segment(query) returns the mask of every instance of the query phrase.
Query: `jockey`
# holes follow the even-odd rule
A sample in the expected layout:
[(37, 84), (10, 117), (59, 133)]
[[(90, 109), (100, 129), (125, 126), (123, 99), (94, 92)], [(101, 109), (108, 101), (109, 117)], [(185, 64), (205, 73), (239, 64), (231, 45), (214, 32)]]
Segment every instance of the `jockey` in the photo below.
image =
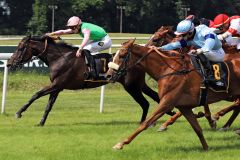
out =
[(83, 22), (82, 22), (80, 18), (76, 16), (73, 16), (68, 20), (67, 25), (68, 29), (56, 31), (46, 35), (52, 36), (57, 35), (70, 34), (74, 34), (78, 33), (81, 37), (83, 37), (82, 43), (80, 44), (79, 48), (76, 53), (77, 57), (81, 56), (82, 51), (86, 57), (88, 62), (90, 66), (90, 72), (85, 75), (87, 75), (92, 76), (90, 77), (95, 78), (97, 77), (96, 69), (95, 65), (96, 66), (93, 56), (90, 54), (93, 53), (99, 52), (106, 49), (107, 49), (111, 47), (112, 42), (109, 36), (103, 28), (94, 24)]
[(191, 50), (190, 53), (195, 54), (198, 56), (204, 66), (207, 75), (206, 80), (211, 81), (209, 80), (213, 80), (213, 77), (209, 60), (217, 62), (223, 61), (225, 53), (223, 49), (222, 50), (222, 45), (221, 41), (217, 38), (217, 36), (210, 28), (205, 25), (200, 25), (196, 27), (194, 27), (194, 25), (191, 19), (185, 19), (178, 24), (176, 29), (175, 34), (182, 37), (183, 38), (179, 41), (170, 43), (161, 47), (159, 47), (159, 49), (166, 50), (172, 50), (188, 46), (193, 46), (199, 49), (194, 50)]
[(233, 40), (232, 36), (236, 36), (236, 35), (240, 34), (240, 16), (235, 16), (229, 17), (228, 15), (224, 14), (220, 14), (216, 16), (214, 20), (214, 27), (219, 29), (221, 32), (222, 33), (218, 35), (218, 37), (220, 40), (224, 40), (230, 45), (236, 45), (238, 50), (239, 48), (240, 50), (240, 40), (238, 39)]

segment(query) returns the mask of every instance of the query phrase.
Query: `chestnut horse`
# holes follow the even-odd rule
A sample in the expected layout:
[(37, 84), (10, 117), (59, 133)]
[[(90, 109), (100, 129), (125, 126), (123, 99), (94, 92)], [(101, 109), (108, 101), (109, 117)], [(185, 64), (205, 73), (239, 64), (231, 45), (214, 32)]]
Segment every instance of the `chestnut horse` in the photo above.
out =
[[(124, 145), (128, 144), (139, 134), (146, 129), (167, 112), (171, 111), (174, 107), (178, 108), (191, 125), (200, 140), (201, 143), (204, 150), (208, 150), (208, 145), (203, 135), (202, 130), (192, 110), (193, 108), (198, 106), (201, 82), (202, 78), (194, 68), (191, 63), (189, 55), (183, 55), (176, 51), (163, 51), (159, 50), (158, 52), (154, 51), (149, 52), (149, 48), (134, 44), (134, 40), (130, 40), (125, 42), (114, 57), (110, 65), (109, 63), (108, 78), (111, 78), (120, 70), (127, 70), (136, 65), (137, 64), (141, 65), (144, 70), (154, 79), (158, 82), (158, 94), (161, 100), (157, 107), (151, 116), (144, 121), (129, 137), (118, 143), (112, 148), (117, 149), (122, 149)], [(228, 92), (214, 92), (209, 89), (208, 94), (207, 104), (214, 103), (223, 100), (233, 101), (240, 97), (240, 88), (239, 84), (240, 78), (240, 59), (233, 59), (225, 62), (227, 64), (230, 71), (230, 83)]]
[[(230, 106), (219, 111), (213, 115), (211, 117), (211, 113), (208, 105), (205, 105), (204, 108), (205, 114), (204, 114), (200, 112), (199, 115), (205, 115), (211, 127), (212, 128), (216, 128), (216, 122), (220, 117), (233, 110), (233, 113), (229, 119), (223, 126), (220, 130), (225, 130), (229, 129), (229, 128), (238, 115), (240, 111), (240, 103), (238, 99), (234, 104)], [(158, 47), (169, 43), (173, 41), (175, 41), (179, 39), (177, 36), (175, 39), (175, 35), (172, 26), (162, 26), (155, 32), (151, 38), (147, 43), (146, 46), (151, 46), (153, 45)], [(239, 50), (236, 49), (236, 46), (230, 46), (225, 43), (223, 43), (223, 47), (226, 53), (225, 58), (226, 61), (230, 58), (240, 58), (240, 57)], [(165, 122), (161, 125), (158, 131), (165, 131), (167, 128), (167, 126), (173, 124), (178, 118), (182, 116), (181, 112), (177, 112), (174, 116), (171, 117)], [(184, 48), (184, 50), (179, 50), (186, 53), (191, 49), (188, 48)]]
[[(45, 87), (41, 90), (34, 94), (30, 100), (16, 113), (16, 117), (19, 118), (22, 116), (22, 112), (26, 111), (29, 106), (37, 99), (43, 96), (50, 94), (49, 100), (45, 110), (45, 112), (39, 124), (39, 125), (43, 126), (52, 107), (58, 95), (62, 90), (67, 89), (73, 90), (91, 88), (99, 87), (108, 83), (107, 81), (103, 82), (98, 82), (84, 81), (84, 73), (88, 67), (85, 63), (85, 58), (83, 57), (76, 58), (75, 53), (78, 48), (65, 44), (59, 44), (49, 37), (35, 37), (27, 36), (22, 39), (17, 48), (15, 52), (12, 56), (8, 63), (8, 68), (14, 68), (23, 64), (31, 60), (32, 57), (35, 56), (45, 62), (49, 66), (50, 72), (50, 76), (51, 84)], [(126, 90), (142, 108), (143, 112), (142, 113), (141, 122), (145, 121), (148, 111), (149, 107), (149, 103), (143, 95), (142, 92), (150, 97), (159, 104), (159, 98), (157, 93), (147, 86), (145, 79), (145, 72), (140, 69), (139, 66), (135, 66), (132, 70), (128, 71), (125, 76), (119, 77), (121, 78), (117, 81), (122, 84)]]

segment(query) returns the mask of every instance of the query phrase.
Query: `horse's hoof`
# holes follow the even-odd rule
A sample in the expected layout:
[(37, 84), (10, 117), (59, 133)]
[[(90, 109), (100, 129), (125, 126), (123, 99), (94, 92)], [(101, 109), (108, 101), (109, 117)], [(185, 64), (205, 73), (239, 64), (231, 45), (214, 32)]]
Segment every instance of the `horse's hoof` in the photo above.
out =
[(160, 128), (156, 131), (161, 132), (168, 130), (167, 129), (167, 127), (165, 126), (160, 126)]
[(15, 116), (15, 118), (19, 119), (20, 117), (21, 119), (22, 115), (18, 113), (16, 113)]
[(200, 118), (205, 116), (206, 115), (202, 112), (198, 112), (197, 117)]
[(114, 146), (113, 147), (114, 150), (119, 150), (123, 149), (123, 144), (120, 142), (118, 143)]
[(218, 121), (219, 117), (215, 115), (212, 115), (211, 118), (213, 121)]
[(211, 129), (215, 129), (214, 130), (217, 128), (217, 124), (216, 121), (214, 121), (210, 123), (210, 124)]
[(238, 130), (235, 130), (235, 133), (239, 135), (240, 135), (240, 129), (236, 129)]
[(39, 124), (34, 125), (37, 127), (43, 127), (44, 125), (43, 126), (40, 122)]
[(229, 127), (223, 127), (218, 130), (220, 131), (228, 131), (229, 129)]

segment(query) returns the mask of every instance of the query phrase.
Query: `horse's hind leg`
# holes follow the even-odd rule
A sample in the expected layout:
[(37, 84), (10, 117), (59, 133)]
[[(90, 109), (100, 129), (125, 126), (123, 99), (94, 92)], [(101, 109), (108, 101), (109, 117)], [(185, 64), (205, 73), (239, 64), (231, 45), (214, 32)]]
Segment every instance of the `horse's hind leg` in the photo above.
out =
[(26, 111), (29, 106), (36, 100), (41, 97), (46, 95), (50, 93), (54, 90), (56, 89), (54, 88), (51, 87), (51, 86), (47, 86), (45, 87), (41, 90), (34, 94), (30, 100), (29, 100), (27, 104), (26, 104), (21, 108), (17, 111), (16, 116), (16, 118), (21, 118), (22, 116), (22, 112)]
[(227, 123), (222, 127), (224, 130), (228, 128), (226, 127), (229, 127), (235, 119), (237, 116), (239, 112), (240, 107), (240, 103), (239, 98), (234, 104), (228, 107), (223, 109), (216, 113), (212, 116), (213, 121), (217, 121), (220, 117), (225, 115), (227, 113), (233, 110), (234, 110), (235, 114), (234, 112), (233, 114)]
[(39, 124), (41, 126), (43, 126), (45, 123), (49, 113), (51, 110), (53, 105), (57, 98), (60, 91), (58, 90), (56, 91), (51, 93), (49, 99), (49, 100), (44, 113), (42, 118)]
[(235, 107), (239, 107), (235, 109), (234, 109), (233, 113), (229, 119), (225, 124), (220, 130), (224, 130), (223, 131), (230, 129), (229, 128), (232, 124), (239, 114), (240, 110), (240, 106), (239, 105)]
[(162, 131), (166, 131), (168, 126), (174, 123), (178, 118), (182, 116), (182, 113), (181, 112), (177, 112), (176, 114), (172, 116), (165, 122), (161, 125), (157, 131), (162, 132)]
[(202, 132), (202, 130), (196, 118), (196, 117), (193, 112), (192, 109), (184, 108), (179, 108), (180, 111), (188, 121), (191, 125), (194, 130), (198, 136), (201, 142), (202, 146), (204, 150), (208, 150), (208, 146)]

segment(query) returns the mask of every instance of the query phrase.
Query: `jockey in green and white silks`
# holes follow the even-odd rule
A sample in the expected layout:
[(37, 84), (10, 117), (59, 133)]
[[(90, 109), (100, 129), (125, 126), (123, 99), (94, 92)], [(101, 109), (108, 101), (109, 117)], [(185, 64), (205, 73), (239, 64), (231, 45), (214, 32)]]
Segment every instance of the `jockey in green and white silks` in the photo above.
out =
[(50, 33), (46, 34), (50, 36), (54, 35), (73, 34), (78, 34), (83, 37), (83, 39), (76, 53), (76, 57), (79, 57), (83, 53), (87, 59), (86, 64), (89, 64), (90, 68), (90, 72), (86, 73), (87, 77), (91, 77), (95, 79), (97, 77), (95, 60), (91, 54), (92, 53), (98, 53), (103, 50), (110, 48), (112, 43), (111, 39), (103, 28), (94, 24), (83, 22), (82, 22), (80, 18), (76, 16), (73, 16), (68, 20), (67, 25), (68, 29), (55, 31), (55, 32)]
[(82, 22), (80, 18), (76, 16), (72, 16), (68, 21), (67, 25), (69, 28), (64, 30), (60, 30), (53, 32), (47, 35), (54, 35), (73, 34), (79, 33), (83, 38), (83, 40), (79, 47), (79, 48), (76, 54), (77, 57), (81, 55), (81, 50), (85, 49), (90, 51), (91, 53), (95, 52), (99, 52), (103, 50), (107, 49), (111, 47), (112, 42), (110, 38), (106, 32), (103, 28), (94, 24), (83, 22)]
[(194, 27), (194, 25), (191, 20), (182, 20), (178, 25), (175, 34), (178, 35), (182, 36), (181, 40), (176, 42), (170, 43), (159, 48), (163, 50), (171, 50), (188, 46), (193, 46), (199, 49), (193, 51), (192, 50), (192, 54), (195, 51), (196, 54), (202, 54), (202, 53), (210, 60), (220, 62), (218, 61), (223, 61), (225, 53), (223, 49), (222, 48), (222, 44), (215, 33), (208, 27), (205, 25), (200, 25), (196, 27)]
[[(85, 38), (86, 34), (85, 36), (84, 31), (85, 29), (90, 31), (90, 34), (88, 40), (86, 40), (86, 44), (84, 45), (83, 49), (87, 49), (88, 50), (92, 53), (99, 52), (103, 50), (107, 49), (111, 47), (112, 42), (109, 36), (103, 28), (96, 25), (90, 23), (82, 22), (79, 33), (83, 38)], [(86, 39), (82, 40), (84, 41)]]

